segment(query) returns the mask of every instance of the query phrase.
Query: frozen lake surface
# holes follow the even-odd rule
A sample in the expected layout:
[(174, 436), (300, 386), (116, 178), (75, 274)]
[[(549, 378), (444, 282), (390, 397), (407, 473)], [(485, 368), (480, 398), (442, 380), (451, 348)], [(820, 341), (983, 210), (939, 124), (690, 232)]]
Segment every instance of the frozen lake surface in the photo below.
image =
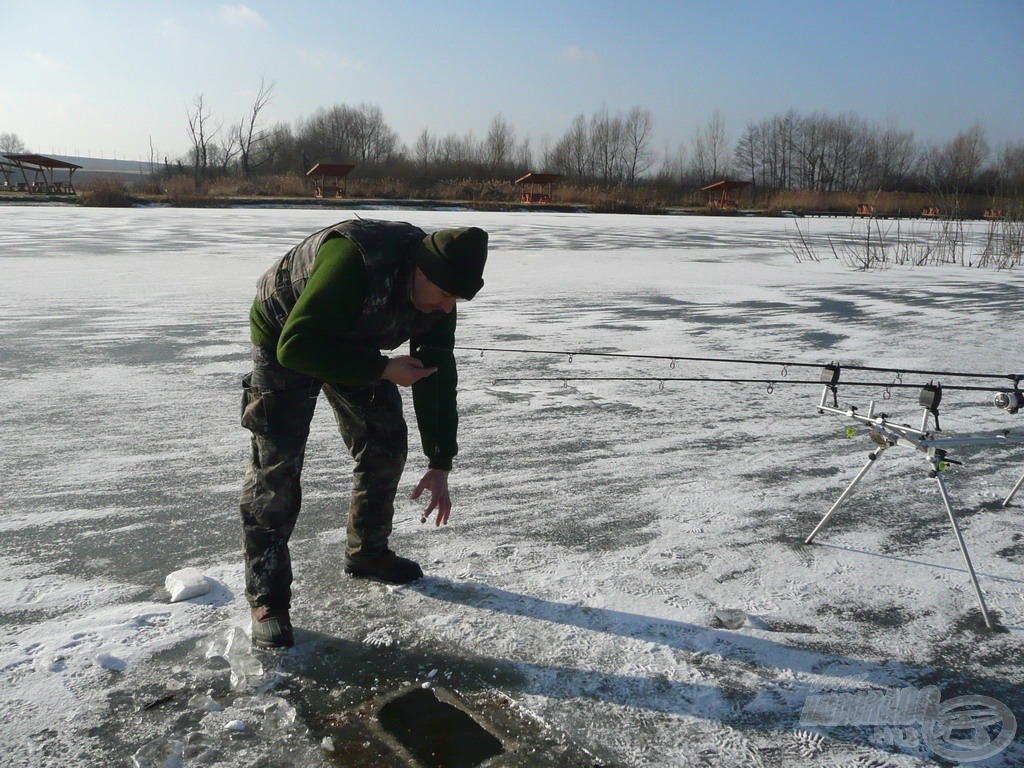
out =
[[(968, 745), (971, 728), (944, 730), (961, 697), (988, 697), (989, 712), (1024, 714), (1024, 541), (1019, 498), (1007, 509), (1000, 502), (1024, 471), (1022, 447), (962, 448), (945, 476), (997, 632), (984, 631), (975, 595), (928, 464), (917, 451), (892, 448), (810, 547), (802, 543), (875, 448), (866, 428), (816, 409), (821, 388), (791, 382), (818, 376), (818, 369), (577, 355), (460, 351), (461, 449), (452, 478), (456, 509), (444, 530), (419, 524), (420, 505), (407, 498), (425, 465), (414, 432), (392, 545), (423, 564), (429, 578), (401, 589), (354, 582), (341, 574), (350, 469), (328, 407), (321, 403), (306, 456), (303, 512), (293, 540), (297, 647), (284, 654), (250, 652), (236, 507), (249, 436), (238, 424), (239, 380), (248, 365), (247, 316), (257, 276), (304, 235), (351, 214), (318, 210), (121, 210), (0, 206), (0, 426), (0, 499), (0, 738), (6, 766), (228, 766), (399, 765), (375, 740), (372, 707), (396, 691), (428, 684), (448, 691), (519, 745), (518, 764), (648, 766), (940, 766), (948, 753), (984, 766), (1024, 765), (1024, 746), (1012, 715)], [(359, 216), (407, 220), (425, 229), (477, 225), (492, 233), (485, 289), (460, 309), (459, 343), (463, 346), (864, 365), (934, 371), (1022, 372), (1024, 361), (1020, 329), (1022, 273), (952, 267), (855, 272), (833, 259), (799, 264), (789, 250), (794, 223), (783, 219), (380, 210)], [(989, 393), (947, 391), (940, 409), (946, 435), (1021, 433), (1021, 418), (996, 409)], [(840, 387), (841, 404), (866, 410), (869, 399), (900, 423), (919, 424), (918, 389)], [(902, 721), (867, 711), (878, 696), (925, 696), (937, 689), (945, 708)], [(163, 579), (184, 566), (199, 570), (213, 587), (205, 596), (170, 604)], [(808, 220), (800, 226), (813, 238), (852, 236), (850, 220)], [(833, 706), (839, 693), (850, 706), (829, 724), (813, 724), (807, 712)], [(894, 373), (843, 373), (844, 380), (895, 382)], [(735, 630), (714, 619), (719, 609), (743, 611)], [(658, 377), (744, 379), (731, 382), (664, 381)], [(629, 377), (637, 381), (583, 381), (579, 377)]]

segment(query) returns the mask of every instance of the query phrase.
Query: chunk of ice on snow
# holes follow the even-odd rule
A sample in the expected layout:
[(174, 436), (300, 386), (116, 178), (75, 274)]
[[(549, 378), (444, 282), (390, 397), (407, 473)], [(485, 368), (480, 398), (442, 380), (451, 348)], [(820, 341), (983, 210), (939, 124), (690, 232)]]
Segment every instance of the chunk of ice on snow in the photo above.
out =
[(189, 599), (207, 594), (211, 590), (211, 585), (201, 572), (194, 568), (183, 568), (168, 575), (165, 579), (165, 586), (171, 596), (171, 603)]
[(727, 629), (739, 629), (746, 623), (747, 617), (743, 610), (723, 608), (715, 611), (714, 616), (714, 623)]
[(132, 762), (133, 768), (181, 768), (184, 764), (184, 745), (181, 741), (164, 738), (157, 738), (145, 744), (133, 755)]

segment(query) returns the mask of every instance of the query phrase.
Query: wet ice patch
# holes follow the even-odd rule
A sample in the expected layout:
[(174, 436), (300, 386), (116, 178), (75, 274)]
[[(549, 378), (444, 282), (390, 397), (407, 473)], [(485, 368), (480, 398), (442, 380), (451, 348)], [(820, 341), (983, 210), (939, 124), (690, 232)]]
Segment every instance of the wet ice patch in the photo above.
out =
[(109, 671), (118, 672), (122, 672), (127, 668), (127, 664), (125, 660), (107, 652), (102, 652), (96, 656), (96, 662), (100, 667)]

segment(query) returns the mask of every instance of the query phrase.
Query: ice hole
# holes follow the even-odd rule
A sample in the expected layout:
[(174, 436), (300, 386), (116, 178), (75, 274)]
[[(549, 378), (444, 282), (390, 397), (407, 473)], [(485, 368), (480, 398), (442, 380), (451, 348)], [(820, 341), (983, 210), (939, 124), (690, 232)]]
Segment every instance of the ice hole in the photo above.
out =
[(478, 724), (473, 717), (458, 707), (438, 699), (433, 689), (419, 688), (400, 695), (383, 705), (378, 714), (380, 725), (392, 736), (422, 765), (440, 765), (446, 768), (473, 768), (505, 751), (501, 741)]

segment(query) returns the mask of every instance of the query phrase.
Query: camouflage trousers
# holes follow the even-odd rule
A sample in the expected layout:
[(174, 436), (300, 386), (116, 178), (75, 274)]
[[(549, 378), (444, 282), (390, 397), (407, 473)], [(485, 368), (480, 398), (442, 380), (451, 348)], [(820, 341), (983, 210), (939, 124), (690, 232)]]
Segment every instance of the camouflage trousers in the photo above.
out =
[(269, 605), (289, 607), (292, 573), (288, 542), (297, 521), (301, 503), (301, 477), (308, 435), (318, 396), (321, 390), (333, 409), (342, 438), (355, 461), (352, 494), (347, 526), (347, 553), (353, 556), (386, 551), (394, 514), (394, 500), (407, 456), (407, 427), (403, 416), (401, 396), (393, 382), (377, 381), (368, 385), (348, 387), (326, 383), (280, 366), (271, 352), (253, 347), (253, 372), (243, 377), (241, 424), (251, 432), (250, 454), (240, 502), (246, 577), (246, 597), (252, 606)]

